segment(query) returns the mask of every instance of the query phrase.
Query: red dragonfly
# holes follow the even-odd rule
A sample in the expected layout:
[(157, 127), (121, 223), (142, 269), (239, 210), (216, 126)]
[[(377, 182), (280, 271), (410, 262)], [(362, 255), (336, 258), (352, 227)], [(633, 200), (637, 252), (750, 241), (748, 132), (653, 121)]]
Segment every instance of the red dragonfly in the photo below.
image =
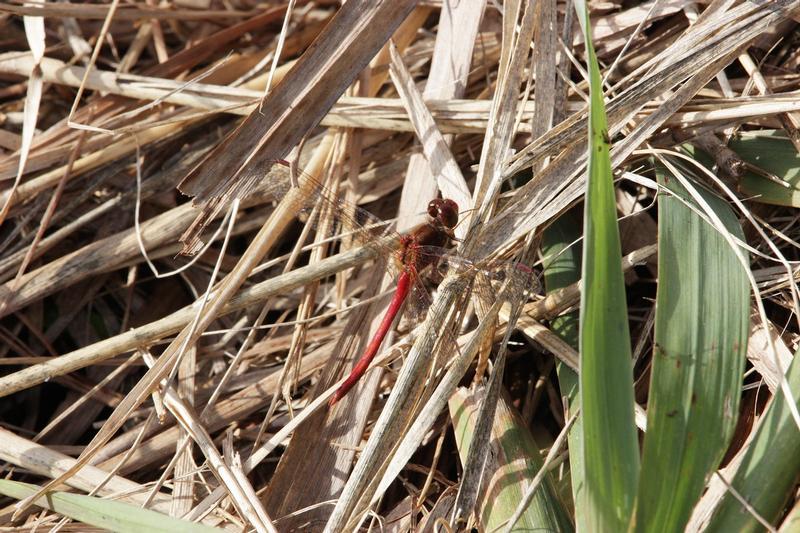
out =
[(422, 251), (435, 247), (443, 247), (456, 238), (453, 231), (458, 222), (459, 210), (455, 201), (448, 199), (435, 199), (428, 203), (427, 212), (430, 221), (419, 226), (409, 234), (401, 236), (400, 246), (395, 255), (398, 265), (401, 270), (394, 295), (379, 326), (363, 354), (347, 378), (328, 401), (331, 407), (349, 391), (364, 374), (377, 353), (396, 316), (404, 303), (420, 271), (436, 261), (435, 255)]
[[(455, 239), (453, 231), (459, 221), (459, 207), (455, 201), (448, 199), (435, 199), (428, 202), (427, 211), (428, 220), (406, 234), (396, 234), (398, 246), (394, 248), (386, 247), (380, 251), (380, 256), (393, 256), (398, 270), (397, 285), (392, 299), (378, 328), (351, 373), (329, 400), (330, 407), (346, 395), (366, 372), (404, 303), (414, 287), (419, 285), (419, 273), (430, 266), (435, 266), (443, 258), (450, 264), (468, 264), (470, 268), (478, 268), (468, 261), (449, 255), (445, 247)], [(356, 240), (368, 245), (383, 246), (377, 243), (376, 232), (388, 233), (385, 222), (362, 209), (339, 200), (335, 194), (327, 189), (315, 178), (307, 173), (299, 171), (300, 177), (313, 190), (297, 208), (298, 212), (308, 210), (315, 205), (327, 206), (330, 213), (335, 213), (340, 226), (338, 230), (356, 234)], [(273, 179), (265, 180), (258, 189), (259, 193), (275, 199), (284, 198), (291, 188), (297, 186), (289, 174), (295, 170), (290, 163), (284, 160), (276, 160), (270, 174)], [(220, 199), (211, 197), (210, 207), (201, 213), (182, 239), (193, 251), (198, 246), (192, 240), (213, 217), (222, 205)], [(288, 170), (275, 180), (275, 168)], [(420, 287), (417, 291), (422, 293), (422, 299), (426, 299), (426, 290)]]

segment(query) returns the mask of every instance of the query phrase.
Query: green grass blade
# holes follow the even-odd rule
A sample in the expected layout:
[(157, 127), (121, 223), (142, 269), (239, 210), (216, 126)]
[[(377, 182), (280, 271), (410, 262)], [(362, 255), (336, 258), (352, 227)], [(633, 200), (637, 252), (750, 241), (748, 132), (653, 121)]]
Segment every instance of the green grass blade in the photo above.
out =
[[(528, 428), (514, 407), (509, 404), (507, 396), (500, 394), (492, 424), (490, 447), (491, 452), (484, 465), (482, 485), (484, 489), (482, 498), (478, 502), (481, 523), (485, 531), (502, 531), (519, 504), (529, 485), (543, 464), (541, 453)], [(541, 531), (570, 532), (574, 529), (549, 473), (534, 494), (530, 504), (511, 530), (516, 532)], [(476, 394), (459, 388), (448, 401), (460, 458), (465, 461), (472, 442), (481, 398)]]
[[(185, 521), (126, 503), (84, 495), (62, 492), (54, 492), (36, 501), (36, 505), (48, 509), (85, 524), (118, 532), (137, 533), (146, 531), (150, 533), (169, 532), (204, 533), (222, 531), (205, 525)], [(34, 485), (7, 480), (0, 480), (0, 493), (21, 500), (34, 494), (40, 488)]]
[(745, 161), (785, 181), (790, 186), (786, 187), (762, 175), (749, 171), (745, 173), (740, 182), (742, 196), (750, 197), (755, 201), (769, 204), (796, 207), (800, 207), (800, 155), (795, 147), (782, 131), (766, 131), (746, 132), (730, 142), (730, 147)]
[[(737, 182), (741, 195), (754, 202), (791, 207), (800, 207), (800, 155), (783, 130), (742, 131), (738, 136), (730, 140), (728, 146), (744, 161), (752, 165)], [(712, 168), (714, 162), (710, 155), (688, 143), (682, 147), (706, 167)], [(775, 182), (771, 177), (780, 178), (784, 183)]]
[[(782, 391), (778, 390), (760, 421), (753, 440), (745, 454), (731, 484), (735, 491), (747, 501), (761, 517), (777, 526), (775, 522), (783, 512), (787, 499), (793, 495), (796, 482), (800, 474), (800, 436)], [(706, 531), (712, 533), (732, 531), (743, 532), (763, 531), (764, 527), (742, 505), (729, 491), (715, 512)], [(795, 355), (787, 373), (787, 381), (796, 398), (800, 393), (800, 350)]]
[[(675, 195), (662, 194), (659, 198), (659, 272), (655, 327), (655, 343), (648, 406), (648, 430), (645, 436), (636, 520), (637, 531), (682, 531), (710, 475), (718, 466), (728, 446), (736, 424), (748, 335), (750, 298), (748, 281), (741, 263), (725, 238), (688, 205), (698, 205), (677, 180), (669, 176), (659, 181)], [(728, 205), (712, 194), (698, 188), (698, 192), (733, 236), (744, 239), (739, 223)]]
[(621, 251), (612, 173), (609, 154), (610, 150), (600, 73), (590, 36), (588, 12), (584, 1), (576, 0), (575, 4), (584, 33), (590, 78), (589, 169), (584, 220), (584, 245), (580, 329), (580, 352), (581, 356), (580, 389), (584, 436), (583, 455), (585, 481), (582, 502), (586, 516), (586, 526), (588, 531), (625, 531), (630, 520), (637, 488), (639, 465), (639, 451), (635, 424), (632, 367), (625, 289), (620, 259)]
[[(579, 239), (581, 235), (581, 218), (578, 209), (572, 209), (560, 217), (544, 231), (541, 246), (544, 259), (544, 278), (546, 291), (550, 293), (578, 281), (581, 274), (582, 243)], [(582, 446), (583, 440), (582, 418), (579, 414), (568, 436), (569, 460), (573, 502), (581, 501), (584, 475)], [(570, 414), (579, 410), (580, 404), (578, 375), (564, 363), (557, 362), (556, 369), (562, 396), (566, 397)], [(578, 349), (578, 338), (579, 319), (578, 312), (574, 311), (558, 317), (550, 321), (550, 329), (573, 347)], [(574, 514), (577, 531), (585, 531), (585, 517), (583, 505), (575, 505)]]

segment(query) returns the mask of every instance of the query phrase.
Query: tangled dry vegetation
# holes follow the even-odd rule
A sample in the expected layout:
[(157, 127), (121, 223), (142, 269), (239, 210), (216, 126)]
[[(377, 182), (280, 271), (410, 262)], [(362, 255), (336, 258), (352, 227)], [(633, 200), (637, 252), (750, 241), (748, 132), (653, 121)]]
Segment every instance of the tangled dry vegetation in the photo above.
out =
[[(463, 276), (419, 289), (434, 296), (428, 315), (402, 321), (360, 386), (330, 410), (325, 402), (362, 350), (389, 298), (381, 226), (349, 234), (362, 208), (402, 229), (412, 226), (437, 192), (458, 200), (465, 220), (457, 227), (458, 247), (470, 260), (495, 269), (521, 258), (542, 278), (541, 231), (581, 202), (586, 183), (588, 85), (584, 41), (570, 2), (422, 1), (277, 2), (178, 0), (171, 2), (1, 4), (0, 9), (0, 364), (0, 452), (10, 479), (112, 498), (231, 530), (346, 530), (365, 520), (393, 531), (428, 528), (459, 517), (489, 530), (504, 524), (543, 463), (525, 454), (549, 449), (547, 491), (559, 504), (554, 522), (572, 528), (574, 505), (563, 435), (569, 417), (555, 368), (578, 369), (576, 348), (551, 330), (550, 319), (577, 308), (578, 284), (545, 294), (540, 282), (513, 287), (512, 276)], [(799, 149), (797, 14), (795, 1), (609, 0), (589, 3), (594, 43), (604, 78), (622, 243), (639, 404), (647, 406), (657, 272), (655, 195), (651, 158), (660, 151), (695, 146), (711, 154), (719, 174), (734, 186), (793, 274), (797, 234), (793, 173), (762, 172), (785, 192), (782, 201), (760, 202), (758, 184), (740, 182), (745, 169), (757, 169), (724, 146), (732, 137), (764, 130), (782, 130)], [(739, 453), (779, 381), (763, 340), (770, 335), (787, 364), (798, 333), (793, 283), (786, 270), (755, 254), (751, 267), (763, 292), (769, 324), (754, 320), (739, 426), (728, 456)], [(87, 528), (36, 506), (20, 510), (7, 498), (0, 522), (22, 528)], [(723, 492), (710, 485), (689, 528), (700, 529)], [(465, 449), (472, 438), (484, 441), (483, 483)], [(480, 425), (479, 408), (487, 397), (499, 404), (490, 428)], [(516, 451), (496, 448), (500, 434), (521, 431)], [(755, 231), (747, 235), (753, 250), (774, 253)]]

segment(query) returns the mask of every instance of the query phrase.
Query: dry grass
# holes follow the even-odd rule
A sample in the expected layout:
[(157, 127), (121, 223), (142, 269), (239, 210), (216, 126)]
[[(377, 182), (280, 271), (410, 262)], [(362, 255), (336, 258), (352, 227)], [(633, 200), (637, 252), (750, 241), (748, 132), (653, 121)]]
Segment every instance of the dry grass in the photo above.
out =
[[(298, 209), (315, 206), (317, 184), (304, 178), (281, 198), (263, 192), (268, 181), (288, 177), (268, 172), (275, 159), (292, 159), (343, 198), (339, 211), (361, 206), (404, 229), (413, 225), (438, 190), (465, 209), (457, 248), (474, 260), (491, 262), (523, 256), (533, 266), (541, 230), (582, 199), (585, 184), (587, 91), (581, 35), (563, 1), (505, 2), (502, 15), (496, 2), (356, 2), (253, 3), (186, 0), (167, 4), (0, 4), (0, 361), (3, 366), (0, 453), (12, 478), (76, 489), (115, 498), (223, 527), (353, 529), (371, 508), (389, 528), (417, 528), (451, 512), (440, 509), (475, 472), (461, 472), (449, 418), (442, 415), (457, 386), (492, 378), (489, 390), (522, 415), (543, 448), (554, 442), (566, 420), (553, 367), (559, 361), (577, 370), (577, 353), (547, 327), (547, 321), (579, 303), (578, 284), (549, 294), (507, 294), (496, 281), (497, 303), (463, 277), (447, 278), (437, 290), (433, 305), (418, 330), (403, 322), (392, 344), (358, 388), (329, 412), (325, 402), (378, 323), (390, 277), (383, 276), (378, 247), (326, 240), (339, 214), (318, 205), (316, 232), (298, 222)], [(649, 347), (656, 241), (652, 184), (637, 174), (644, 156), (691, 141), (709, 150), (741, 130), (783, 129), (800, 150), (796, 29), (791, 13), (800, 2), (611, 1), (594, 4), (595, 43), (605, 74), (613, 162), (622, 177), (618, 197), (637, 356)], [(752, 268), (769, 292), (768, 322), (753, 327), (752, 366), (774, 389), (780, 382), (764, 339), (770, 334), (783, 355), (796, 343), (795, 305), (785, 271), (755, 260)], [(796, 218), (790, 209), (750, 202), (747, 206), (758, 219), (787, 262), (796, 256)], [(26, 510), (15, 518), (18, 527), (52, 527), (60, 516)], [(486, 358), (509, 337), (515, 331), (511, 352), (487, 370)], [(715, 155), (723, 168), (736, 168), (737, 156), (721, 149)], [(742, 417), (750, 420), (765, 404), (744, 401)], [(476, 495), (464, 488), (457, 501), (473, 506)], [(178, 254), (209, 243), (199, 259)], [(9, 524), (15, 509), (8, 500), (0, 522)], [(753, 231), (753, 248), (768, 249)]]

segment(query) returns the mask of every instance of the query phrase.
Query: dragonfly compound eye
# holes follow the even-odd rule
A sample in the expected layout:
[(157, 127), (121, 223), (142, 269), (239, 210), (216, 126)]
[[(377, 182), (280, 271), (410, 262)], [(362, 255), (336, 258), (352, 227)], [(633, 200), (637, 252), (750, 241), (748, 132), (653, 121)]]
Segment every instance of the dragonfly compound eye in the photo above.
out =
[(429, 216), (434, 219), (438, 220), (442, 225), (448, 228), (454, 228), (458, 223), (458, 206), (455, 201), (448, 199), (436, 199), (429, 202), (427, 210)]
[(433, 200), (428, 203), (427, 209), (427, 213), (430, 217), (435, 219), (439, 217), (439, 200)]

